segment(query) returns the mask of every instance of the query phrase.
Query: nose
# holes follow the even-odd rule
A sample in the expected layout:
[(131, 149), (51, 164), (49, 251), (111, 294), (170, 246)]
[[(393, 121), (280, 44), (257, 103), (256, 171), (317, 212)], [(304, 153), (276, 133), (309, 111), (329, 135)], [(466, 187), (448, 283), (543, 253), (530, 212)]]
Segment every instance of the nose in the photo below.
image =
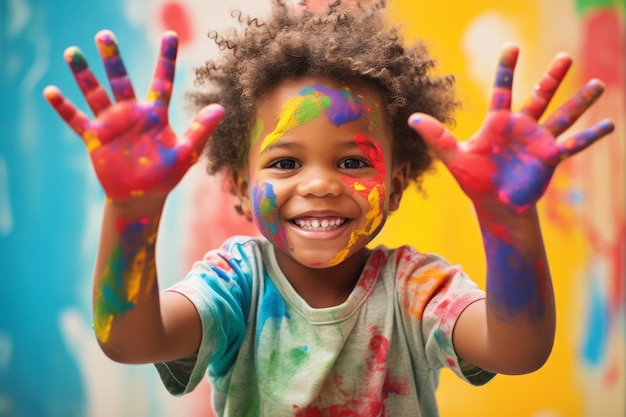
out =
[(301, 172), (300, 180), (298, 186), (297, 191), (299, 195), (304, 196), (324, 197), (331, 196), (339, 196), (343, 190), (344, 182), (341, 178), (341, 174), (335, 170), (330, 168), (314, 168), (310, 167), (306, 172)]

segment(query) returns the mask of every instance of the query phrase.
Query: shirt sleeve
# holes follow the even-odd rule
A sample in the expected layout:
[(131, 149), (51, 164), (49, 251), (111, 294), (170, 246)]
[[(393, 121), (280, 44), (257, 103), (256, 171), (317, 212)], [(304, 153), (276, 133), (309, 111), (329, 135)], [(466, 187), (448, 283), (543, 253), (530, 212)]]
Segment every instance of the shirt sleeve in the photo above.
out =
[(485, 298), (485, 294), (467, 275), (460, 266), (452, 265), (440, 256), (432, 254), (422, 254), (408, 247), (398, 249), (396, 276), (400, 302), (405, 324), (405, 331), (409, 333), (413, 343), (423, 350), (428, 367), (433, 371), (446, 367), (450, 369), (461, 378), (474, 385), (483, 385), (494, 377), (494, 373), (475, 366), (457, 357), (452, 341), (452, 335), (455, 324), (460, 315), (470, 304)]
[(207, 371), (218, 380), (226, 376), (236, 358), (238, 350), (245, 333), (252, 292), (252, 281), (253, 261), (243, 243), (231, 239), (219, 250), (208, 252), (201, 261), (195, 263), (192, 269), (183, 280), (164, 290), (177, 292), (188, 298), (198, 310), (202, 326), (202, 338), (199, 351), (190, 357), (168, 362), (155, 364), (163, 383), (172, 395), (181, 395), (192, 391), (204, 377)]

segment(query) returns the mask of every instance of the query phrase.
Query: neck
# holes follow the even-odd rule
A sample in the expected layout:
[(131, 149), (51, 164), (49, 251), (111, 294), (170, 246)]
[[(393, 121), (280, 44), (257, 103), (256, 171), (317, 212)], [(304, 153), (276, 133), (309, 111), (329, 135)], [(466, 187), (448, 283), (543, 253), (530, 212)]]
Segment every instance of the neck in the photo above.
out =
[(278, 264), (289, 282), (299, 295), (313, 308), (326, 308), (339, 305), (346, 301), (357, 283), (371, 250), (364, 249), (354, 254), (339, 264), (328, 268), (312, 268), (302, 265), (283, 252), (274, 248)]

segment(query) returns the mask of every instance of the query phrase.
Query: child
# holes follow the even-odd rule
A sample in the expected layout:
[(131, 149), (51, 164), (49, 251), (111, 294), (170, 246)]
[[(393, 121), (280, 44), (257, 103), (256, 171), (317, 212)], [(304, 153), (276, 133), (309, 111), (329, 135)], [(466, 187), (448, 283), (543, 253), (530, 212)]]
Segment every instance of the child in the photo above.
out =
[[(168, 124), (167, 108), (172, 89), (177, 40), (172, 31), (163, 35), (159, 62), (146, 100), (136, 99), (111, 32), (102, 31), (96, 37), (115, 101), (111, 101), (76, 47), (64, 54), (96, 119), (90, 120), (52, 86), (43, 93), (60, 115), (85, 141), (95, 170), (107, 196), (94, 278), (94, 331), (103, 350), (113, 360), (129, 363), (155, 363), (167, 388), (176, 395), (192, 391), (208, 371), (218, 416), (438, 415), (435, 394), (440, 368), (447, 367), (472, 384), (484, 384), (497, 373), (524, 374), (540, 368), (550, 354), (555, 330), (555, 309), (550, 275), (535, 207), (558, 163), (612, 131), (612, 123), (605, 120), (563, 141), (554, 141), (603, 93), (602, 83), (593, 79), (542, 123), (538, 122), (571, 64), (570, 57), (559, 53), (520, 111), (511, 112), (511, 85), (519, 49), (510, 43), (502, 49), (491, 104), (482, 128), (467, 141), (459, 142), (440, 123), (450, 123), (457, 104), (453, 94), (453, 78), (431, 75), (435, 64), (421, 44), (406, 47), (397, 29), (385, 22), (381, 5), (349, 15), (332, 6), (326, 16), (292, 10), (279, 0), (265, 22), (240, 17), (246, 31), (226, 37), (210, 34), (223, 47), (224, 57), (197, 70), (198, 81), (209, 88), (190, 95), (201, 109), (188, 129), (179, 139)], [(432, 165), (429, 149), (447, 166), (474, 205), (483, 236), (487, 265), (486, 291), (480, 290), (460, 268), (433, 254), (423, 254), (408, 246), (392, 249), (367, 246), (384, 225), (388, 214), (398, 208), (403, 191)], [(237, 210), (254, 221), (264, 238), (234, 237), (196, 263), (185, 279), (163, 292), (158, 292), (155, 250), (159, 221), (167, 196), (205, 148), (211, 173), (224, 172), (241, 203)]]

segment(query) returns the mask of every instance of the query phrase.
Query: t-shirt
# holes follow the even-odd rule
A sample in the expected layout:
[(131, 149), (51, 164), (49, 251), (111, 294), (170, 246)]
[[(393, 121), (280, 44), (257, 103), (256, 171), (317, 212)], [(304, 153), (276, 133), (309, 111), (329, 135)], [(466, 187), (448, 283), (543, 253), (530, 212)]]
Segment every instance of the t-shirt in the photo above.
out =
[(452, 265), (437, 255), (420, 253), (409, 245), (393, 249), (380, 246), (372, 250), (356, 286), (343, 304), (328, 308), (311, 308), (294, 289), (279, 268), (272, 245), (263, 238), (235, 237), (227, 241), (221, 249), (208, 252), (185, 278), (168, 289), (185, 295), (197, 307), (202, 323), (202, 339), (199, 352), (191, 357), (156, 365), (164, 384), (173, 395), (180, 395), (192, 391), (207, 372), (212, 386), (214, 408), (218, 416), (395, 416), (438, 416), (435, 394), (441, 369), (447, 367), (463, 379), (475, 385), (485, 384), (494, 374), (460, 360), (453, 349), (452, 333), (457, 317), (469, 305), (485, 295), (459, 266)]

